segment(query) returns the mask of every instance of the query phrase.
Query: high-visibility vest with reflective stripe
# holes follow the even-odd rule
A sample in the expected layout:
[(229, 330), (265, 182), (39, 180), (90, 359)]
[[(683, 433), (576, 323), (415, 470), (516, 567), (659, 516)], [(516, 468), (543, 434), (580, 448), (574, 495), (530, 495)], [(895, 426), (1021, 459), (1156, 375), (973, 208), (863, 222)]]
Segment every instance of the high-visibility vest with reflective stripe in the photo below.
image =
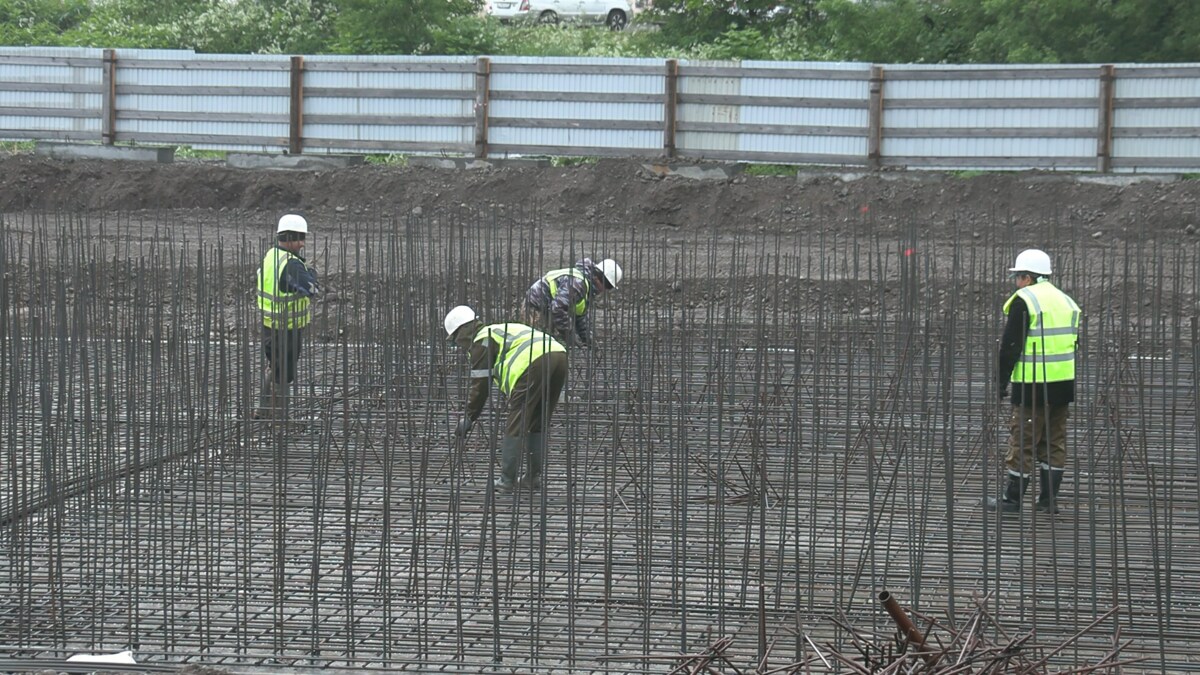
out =
[(1023, 352), (1012, 373), (1011, 381), (1017, 383), (1072, 381), (1075, 377), (1075, 349), (1080, 326), (1081, 310), (1072, 298), (1046, 280), (1017, 290), (1004, 305), (1003, 310), (1007, 316), (1014, 299), (1021, 298), (1028, 309), (1030, 320)]
[(282, 248), (276, 247), (266, 253), (258, 273), (258, 305), (263, 314), (263, 324), (271, 328), (283, 328), (285, 319), (288, 329), (302, 328), (310, 322), (310, 299), (296, 292), (284, 292), (279, 286), (279, 278), (284, 268), (290, 260), (297, 257)]
[(565, 347), (549, 335), (525, 325), (517, 323), (505, 323), (484, 326), (475, 334), (473, 342), (478, 342), (488, 339), (495, 341), (500, 347), (495, 361), (492, 365), (491, 375), (504, 395), (510, 394), (517, 381), (532, 363), (546, 353), (566, 351)]
[[(575, 268), (569, 268), (548, 272), (543, 278), (549, 286), (551, 298), (556, 297), (558, 288), (557, 280), (564, 276), (569, 276), (577, 278), (583, 281), (586, 289), (590, 292), (590, 281), (584, 273)], [(589, 293), (585, 292), (584, 296), (574, 307), (574, 313), (578, 316), (585, 314), (587, 307), (587, 298)]]

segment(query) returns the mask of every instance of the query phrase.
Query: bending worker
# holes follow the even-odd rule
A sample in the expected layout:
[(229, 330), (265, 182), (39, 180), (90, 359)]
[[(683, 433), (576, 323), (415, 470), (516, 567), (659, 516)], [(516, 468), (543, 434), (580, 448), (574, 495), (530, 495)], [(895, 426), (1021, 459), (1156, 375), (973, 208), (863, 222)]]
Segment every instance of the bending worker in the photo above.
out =
[(277, 243), (265, 255), (258, 271), (258, 304), (263, 316), (262, 342), (265, 360), (259, 404), (254, 414), (254, 419), (265, 419), (273, 416), (284, 417), (287, 386), (294, 382), (301, 350), (303, 329), (310, 323), (310, 299), (320, 292), (316, 272), (299, 253), (304, 247), (308, 228), (306, 220), (301, 215), (287, 214), (279, 219), (277, 227)]
[(617, 288), (623, 274), (620, 266), (613, 259), (606, 259), (597, 264), (585, 257), (576, 263), (575, 267), (551, 271), (535, 282), (528, 290), (523, 305), (523, 315), (526, 322), (549, 333), (571, 347), (580, 346), (591, 348), (595, 343), (587, 305), (598, 294)]
[(1002, 307), (1008, 318), (999, 350), (998, 390), (1001, 401), (1007, 396), (1010, 380), (1012, 384), (1009, 450), (1007, 456), (1008, 482), (1002, 498), (986, 500), (986, 509), (1014, 513), (1020, 511), (1023, 496), (1035, 465), (1040, 467), (1040, 489), (1036, 509), (1057, 514), (1056, 498), (1064, 476), (1066, 456), (1066, 428), (1069, 404), (1074, 401), (1075, 357), (1081, 317), (1081, 309), (1071, 297), (1050, 283), (1051, 265), (1049, 256), (1039, 249), (1021, 251), (1010, 271), (1015, 278), (1017, 290)]
[[(535, 489), (540, 488), (545, 452), (545, 433), (567, 378), (568, 361), (565, 347), (544, 332), (519, 323), (483, 324), (469, 306), (457, 306), (446, 315), (443, 325), (450, 339), (468, 352), (471, 382), (466, 410), (456, 429), (458, 438), (465, 438), (480, 415), (489, 395), (489, 378), (494, 380), (502, 393), (508, 397), (508, 419), (501, 447), (501, 475), (495, 482), (496, 490), (509, 493), (516, 487)], [(528, 461), (525, 474), (518, 477), (523, 449), (527, 451)]]

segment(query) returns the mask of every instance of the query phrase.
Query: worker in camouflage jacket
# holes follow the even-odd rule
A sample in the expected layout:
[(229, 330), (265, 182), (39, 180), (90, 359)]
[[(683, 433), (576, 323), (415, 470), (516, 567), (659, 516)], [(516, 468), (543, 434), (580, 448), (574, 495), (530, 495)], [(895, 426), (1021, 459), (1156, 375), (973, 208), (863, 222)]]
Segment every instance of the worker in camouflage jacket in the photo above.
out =
[(616, 288), (622, 277), (621, 267), (612, 259), (606, 259), (597, 264), (587, 257), (576, 263), (574, 267), (550, 271), (532, 284), (527, 292), (523, 305), (523, 317), (526, 323), (549, 333), (570, 347), (581, 346), (588, 348), (594, 347), (594, 335), (588, 311), (590, 302), (599, 294)]

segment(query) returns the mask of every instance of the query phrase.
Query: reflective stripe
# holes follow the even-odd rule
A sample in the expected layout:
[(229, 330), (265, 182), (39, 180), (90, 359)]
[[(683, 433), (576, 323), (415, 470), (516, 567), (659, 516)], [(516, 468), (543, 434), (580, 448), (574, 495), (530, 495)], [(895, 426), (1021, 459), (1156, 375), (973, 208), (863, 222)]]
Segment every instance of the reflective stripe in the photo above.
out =
[(261, 291), (258, 292), (259, 297), (276, 302), (286, 302), (297, 299), (304, 297), (298, 293), (294, 293), (278, 295), (271, 294)]
[(1035, 326), (1041, 323), (1041, 318), (1042, 310), (1039, 302), (1035, 294), (1026, 287), (1019, 290), (1018, 294), (1026, 303), (1029, 307), (1030, 314), (1034, 316), (1033, 325)]
[(1009, 469), (1008, 471), (1009, 475), (1021, 478), (1030, 478), (1030, 474), (1024, 474), (1015, 470)]
[(492, 373), (492, 369), (471, 369), (469, 372), (469, 377), (474, 379), (481, 378), (485, 378), (490, 377)]
[(1076, 326), (1072, 326), (1070, 327), (1044, 329), (1046, 328), (1039, 329), (1035, 332), (1039, 336), (1050, 336), (1073, 335), (1077, 335), (1078, 331)]
[(1020, 362), (1028, 364), (1047, 363), (1057, 363), (1073, 361), (1075, 357), (1073, 353), (1066, 353), (1064, 354), (1056, 354), (1024, 355), (1020, 358)]

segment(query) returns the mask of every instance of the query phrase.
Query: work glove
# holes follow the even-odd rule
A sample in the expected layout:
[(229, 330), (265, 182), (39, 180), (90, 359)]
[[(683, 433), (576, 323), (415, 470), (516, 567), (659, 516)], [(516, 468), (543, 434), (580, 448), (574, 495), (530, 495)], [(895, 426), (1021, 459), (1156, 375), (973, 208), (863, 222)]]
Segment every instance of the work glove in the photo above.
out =
[(1003, 384), (998, 386), (998, 398), (1002, 401), (1009, 397), (1008, 384)]
[(456, 437), (461, 438), (466, 438), (466, 437), (473, 426), (473, 420), (465, 416), (460, 419), (457, 425), (455, 432)]

